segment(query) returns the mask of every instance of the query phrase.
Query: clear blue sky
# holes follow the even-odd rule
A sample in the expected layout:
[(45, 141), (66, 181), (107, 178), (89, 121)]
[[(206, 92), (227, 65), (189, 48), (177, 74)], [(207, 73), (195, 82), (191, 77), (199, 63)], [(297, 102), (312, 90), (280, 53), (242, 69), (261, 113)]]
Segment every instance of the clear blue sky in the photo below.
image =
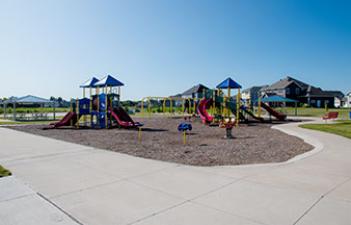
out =
[(50, 0), (33, 1), (29, 0), (0, 0), (0, 96), (20, 96), (28, 94), (43, 96), (81, 97), (79, 84), (93, 76), (102, 77), (107, 74), (114, 75), (127, 85), (122, 89), (123, 99), (139, 99), (145, 96), (167, 96), (181, 92), (195, 84), (200, 83), (213, 87), (229, 75), (245, 87), (271, 83), (289, 74), (304, 81), (326, 89), (339, 89), (346, 92), (351, 90), (351, 1), (295, 0), (220, 1), (192, 0), (132, 0), (128, 1)]

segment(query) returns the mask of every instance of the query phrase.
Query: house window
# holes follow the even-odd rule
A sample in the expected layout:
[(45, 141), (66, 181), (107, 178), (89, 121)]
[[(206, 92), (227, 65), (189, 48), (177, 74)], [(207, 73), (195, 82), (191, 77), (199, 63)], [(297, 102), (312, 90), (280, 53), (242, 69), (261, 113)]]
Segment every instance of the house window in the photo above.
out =
[(290, 95), (290, 88), (286, 88), (286, 95)]
[(300, 95), (300, 89), (298, 88), (296, 88), (296, 95)]

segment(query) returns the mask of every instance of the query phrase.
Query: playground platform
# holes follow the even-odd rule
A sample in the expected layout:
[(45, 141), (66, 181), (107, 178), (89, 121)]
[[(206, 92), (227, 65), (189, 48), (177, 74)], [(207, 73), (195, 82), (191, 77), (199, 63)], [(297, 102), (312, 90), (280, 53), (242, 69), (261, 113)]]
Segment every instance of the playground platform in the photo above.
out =
[[(46, 200), (45, 205), (50, 204), (49, 209), (38, 215), (34, 209), (41, 206), (30, 202), (24, 208), (8, 211), (0, 210), (0, 224), (27, 224), (39, 224), (38, 219), (44, 224), (52, 224), (46, 220), (57, 221), (57, 212), (67, 222), (61, 224), (134, 224), (149, 225), (162, 224), (175, 225), (179, 224), (208, 225), (218, 224), (283, 225), (311, 225), (348, 224), (351, 219), (351, 153), (350, 148), (351, 140), (331, 134), (302, 129), (291, 123), (277, 126), (276, 128), (288, 133), (297, 135), (316, 147), (304, 157), (299, 156), (286, 163), (242, 166), (196, 167), (139, 158), (122, 154), (69, 143), (7, 129), (0, 127), (0, 133), (2, 146), (0, 152), (0, 163), (12, 171), (16, 179), (32, 189)], [(15, 200), (0, 199), (0, 209), (11, 207), (20, 206)], [(0, 188), (0, 196), (4, 196), (4, 189)], [(29, 189), (23, 188), (23, 196)], [(7, 191), (5, 196), (13, 194)], [(52, 211), (52, 206), (58, 210)]]

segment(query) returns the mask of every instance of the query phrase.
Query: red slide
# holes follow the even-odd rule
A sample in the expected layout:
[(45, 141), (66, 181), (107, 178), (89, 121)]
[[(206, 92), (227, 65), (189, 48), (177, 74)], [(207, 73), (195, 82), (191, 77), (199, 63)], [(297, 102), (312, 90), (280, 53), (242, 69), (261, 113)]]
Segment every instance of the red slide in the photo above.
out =
[(51, 124), (54, 127), (52, 128), (56, 128), (64, 126), (68, 126), (75, 125), (77, 122), (77, 114), (74, 112), (68, 112), (61, 120), (55, 123)]
[(201, 100), (198, 106), (197, 110), (203, 123), (207, 124), (212, 122), (214, 118), (215, 117), (210, 116), (207, 111), (208, 106), (212, 103), (212, 99), (205, 99)]
[(269, 113), (278, 119), (278, 120), (283, 121), (286, 119), (287, 115), (286, 115), (275, 110), (268, 105), (262, 102), (261, 103), (262, 108), (263, 108)]
[(143, 126), (144, 125), (138, 122), (134, 122), (132, 119), (125, 110), (121, 107), (116, 107), (118, 108), (113, 108), (111, 111), (111, 115), (117, 122), (121, 127), (126, 128), (131, 128)]

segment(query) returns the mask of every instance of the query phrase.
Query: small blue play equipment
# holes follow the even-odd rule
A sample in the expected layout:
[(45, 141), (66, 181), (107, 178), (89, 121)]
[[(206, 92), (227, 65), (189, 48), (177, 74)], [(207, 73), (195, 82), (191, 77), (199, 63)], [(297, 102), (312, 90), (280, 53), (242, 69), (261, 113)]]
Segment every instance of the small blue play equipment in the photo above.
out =
[(183, 133), (183, 144), (186, 145), (186, 139), (187, 131), (191, 131), (192, 129), (192, 125), (189, 123), (183, 123), (185, 122), (181, 123), (178, 126), (178, 131)]
[(180, 125), (179, 123), (178, 130), (178, 131), (182, 132), (187, 131), (191, 131), (192, 129), (192, 125), (189, 123), (181, 123)]

